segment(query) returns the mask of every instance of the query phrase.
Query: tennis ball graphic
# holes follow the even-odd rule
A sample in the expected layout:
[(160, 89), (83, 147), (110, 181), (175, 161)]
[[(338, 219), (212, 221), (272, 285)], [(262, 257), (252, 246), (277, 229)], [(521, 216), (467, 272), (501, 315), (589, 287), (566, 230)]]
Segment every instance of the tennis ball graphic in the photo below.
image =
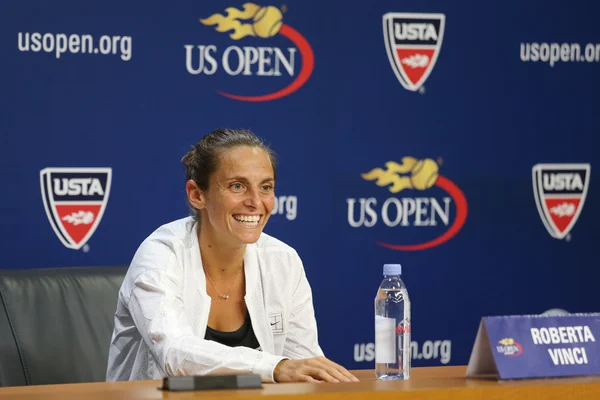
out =
[(263, 38), (268, 38), (277, 34), (282, 26), (282, 14), (279, 9), (273, 6), (267, 6), (259, 9), (254, 16), (252, 28), (256, 36)]
[(413, 167), (411, 171), (412, 175), (410, 180), (414, 189), (420, 190), (424, 190), (434, 185), (438, 177), (438, 173), (439, 169), (437, 164), (431, 159), (425, 159), (423, 160), (419, 160)]

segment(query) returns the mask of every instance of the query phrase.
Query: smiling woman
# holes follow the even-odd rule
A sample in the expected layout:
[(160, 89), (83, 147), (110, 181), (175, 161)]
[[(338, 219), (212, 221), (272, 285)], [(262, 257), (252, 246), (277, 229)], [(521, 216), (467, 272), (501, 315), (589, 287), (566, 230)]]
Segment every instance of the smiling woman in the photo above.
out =
[(107, 380), (159, 379), (166, 376), (253, 372), (267, 382), (320, 381), (337, 382), (358, 381), (345, 368), (325, 358), (319, 345), (311, 291), (302, 262), (294, 248), (262, 232), (274, 208), (275, 154), (250, 131), (223, 129), (210, 132), (181, 159), (186, 169), (186, 195), (194, 216), (163, 225), (148, 237), (136, 252), (119, 293), (114, 330), (109, 352)]

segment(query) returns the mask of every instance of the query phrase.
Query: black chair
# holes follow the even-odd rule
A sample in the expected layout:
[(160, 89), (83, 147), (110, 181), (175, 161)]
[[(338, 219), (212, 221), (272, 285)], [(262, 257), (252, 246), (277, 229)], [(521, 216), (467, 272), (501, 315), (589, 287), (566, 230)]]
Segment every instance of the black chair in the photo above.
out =
[(0, 386), (13, 386), (47, 384), (105, 381), (109, 345), (113, 329), (118, 292), (128, 267), (70, 267), (66, 268), (22, 270), (0, 270), (0, 299), (2, 303), (0, 310)]

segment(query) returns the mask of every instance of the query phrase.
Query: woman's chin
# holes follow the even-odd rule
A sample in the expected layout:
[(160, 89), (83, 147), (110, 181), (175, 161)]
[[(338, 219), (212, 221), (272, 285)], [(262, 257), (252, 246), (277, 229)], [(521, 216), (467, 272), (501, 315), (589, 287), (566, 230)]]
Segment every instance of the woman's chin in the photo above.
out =
[(260, 237), (260, 234), (257, 234), (259, 235), (248, 236), (241, 239), (241, 241), (245, 244), (252, 244), (257, 242)]
[(262, 229), (255, 229), (254, 231), (250, 232), (236, 232), (235, 235), (237, 239), (241, 242), (245, 244), (250, 244), (255, 243), (259, 239), (262, 232)]

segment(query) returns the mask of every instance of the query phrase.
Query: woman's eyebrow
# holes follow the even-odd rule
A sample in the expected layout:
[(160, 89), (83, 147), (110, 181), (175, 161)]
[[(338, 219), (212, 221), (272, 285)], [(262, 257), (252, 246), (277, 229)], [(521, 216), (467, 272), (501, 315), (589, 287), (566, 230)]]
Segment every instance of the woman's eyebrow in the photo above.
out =
[(224, 179), (227, 181), (239, 181), (248, 182), (248, 179), (242, 176), (233, 176), (235, 177), (230, 177)]
[[(227, 178), (224, 180), (229, 181), (240, 181), (245, 183), (249, 183), (249, 179), (243, 176), (235, 176), (233, 177)], [(270, 182), (275, 180), (274, 177), (269, 177), (264, 179), (260, 182), (263, 183)]]

